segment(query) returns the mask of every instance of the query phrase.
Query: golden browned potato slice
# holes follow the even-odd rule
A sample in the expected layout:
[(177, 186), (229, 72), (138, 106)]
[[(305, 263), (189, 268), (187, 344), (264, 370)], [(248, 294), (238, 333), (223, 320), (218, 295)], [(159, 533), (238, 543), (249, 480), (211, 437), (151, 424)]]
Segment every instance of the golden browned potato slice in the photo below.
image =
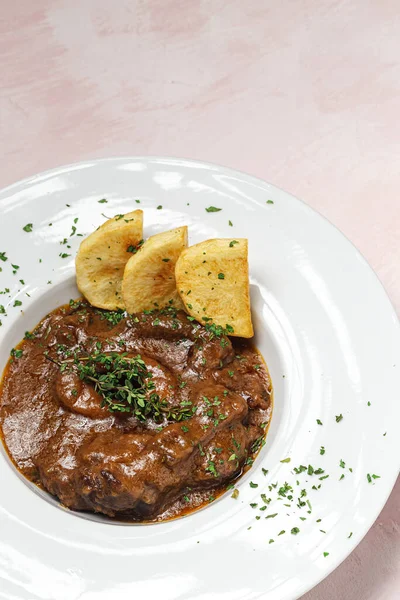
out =
[(122, 293), (126, 309), (129, 313), (133, 313), (156, 308), (162, 308), (168, 305), (183, 308), (176, 289), (175, 272), (176, 261), (181, 253), (187, 246), (187, 226), (178, 228), (154, 235), (147, 240), (136, 254), (131, 257), (125, 267), (122, 286)]
[(249, 338), (253, 336), (253, 328), (251, 319), (249, 285), (248, 262), (248, 239), (211, 239), (190, 247), (182, 252), (177, 262), (175, 273), (178, 291), (185, 306), (186, 311), (200, 323), (212, 322), (224, 328), (228, 327), (229, 335), (238, 336)]
[(76, 270), (77, 286), (86, 299), (94, 306), (105, 309), (112, 310), (125, 308), (121, 292), (122, 280), (125, 265), (132, 255), (131, 253), (141, 242), (143, 234), (143, 210), (136, 210), (123, 215), (118, 215), (108, 220), (95, 231), (82, 241), (76, 257)]

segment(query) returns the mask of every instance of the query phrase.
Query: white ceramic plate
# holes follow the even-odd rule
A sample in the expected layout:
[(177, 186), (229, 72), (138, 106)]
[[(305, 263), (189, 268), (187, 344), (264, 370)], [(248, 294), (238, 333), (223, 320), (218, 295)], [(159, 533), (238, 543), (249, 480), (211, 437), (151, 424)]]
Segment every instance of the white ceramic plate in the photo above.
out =
[[(81, 238), (71, 232), (88, 234), (108, 217), (140, 206), (145, 212), (145, 235), (188, 223), (191, 244), (215, 236), (249, 237), (252, 304), (258, 346), (269, 365), (275, 390), (275, 408), (267, 442), (251, 470), (239, 481), (239, 499), (232, 499), (229, 493), (205, 509), (181, 520), (149, 526), (118, 525), (82, 517), (63, 509), (27, 484), (16, 472), (4, 452), (0, 456), (0, 553), (1, 597), (25, 600), (125, 600), (130, 597), (169, 600), (242, 600), (259, 598), (281, 600), (297, 598), (333, 570), (353, 549), (373, 523), (392, 489), (399, 468), (400, 374), (400, 336), (398, 320), (381, 285), (358, 251), (331, 225), (301, 202), (271, 185), (229, 169), (185, 160), (157, 158), (101, 160), (60, 168), (13, 185), (0, 193), (0, 252), (5, 252), (9, 260), (1, 263), (0, 290), (11, 290), (0, 297), (8, 315), (1, 318), (0, 365), (2, 369), (14, 344), (50, 310), (78, 295), (74, 282), (74, 256)], [(317, 476), (292, 471), (299, 465), (311, 465), (324, 471)], [(286, 481), (295, 489), (284, 498), (278, 492)], [(311, 505), (296, 506), (303, 488)], [(271, 501), (266, 511), (260, 511), (263, 492)], [(22, 229), (28, 222), (34, 224), (31, 234)], [(220, 212), (206, 212), (208, 206), (221, 208)], [(20, 267), (14, 276), (11, 263)], [(367, 474), (381, 476), (368, 481)], [(17, 298), (23, 306), (13, 306)], [(62, 259), (60, 253), (72, 254)]]

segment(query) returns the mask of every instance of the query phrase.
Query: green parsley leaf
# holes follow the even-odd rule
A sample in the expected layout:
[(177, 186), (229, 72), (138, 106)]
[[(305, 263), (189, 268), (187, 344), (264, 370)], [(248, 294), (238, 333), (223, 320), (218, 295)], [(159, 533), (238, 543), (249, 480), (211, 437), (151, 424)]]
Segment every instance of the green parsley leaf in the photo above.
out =
[(23, 351), (20, 349), (12, 349), (10, 353), (11, 356), (15, 358), (21, 358), (23, 354)]
[(31, 223), (29, 223), (27, 224), (23, 227), (23, 230), (26, 232), (32, 232), (33, 226), (33, 224)]
[(208, 464), (205, 470), (213, 475), (215, 476), (213, 477), (218, 477), (218, 473), (216, 469), (215, 464), (213, 461), (209, 460), (208, 463)]
[(208, 213), (214, 212), (218, 212), (222, 210), (221, 208), (213, 207), (215, 206), (211, 206), (205, 209)]
[(343, 415), (341, 413), (339, 416), (338, 414), (335, 418), (337, 423), (338, 423), (343, 419)]

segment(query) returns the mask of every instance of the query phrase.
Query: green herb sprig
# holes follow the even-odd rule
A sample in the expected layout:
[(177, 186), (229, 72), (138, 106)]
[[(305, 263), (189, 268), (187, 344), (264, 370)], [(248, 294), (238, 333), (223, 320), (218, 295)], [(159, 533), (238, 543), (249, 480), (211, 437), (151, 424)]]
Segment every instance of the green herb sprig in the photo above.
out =
[(176, 407), (171, 406), (155, 392), (155, 385), (152, 379), (152, 375), (139, 354), (135, 357), (127, 356), (127, 353), (104, 353), (98, 352), (88, 356), (78, 356), (58, 362), (48, 358), (57, 364), (62, 372), (74, 369), (82, 380), (92, 384), (96, 392), (102, 396), (102, 406), (106, 406), (110, 412), (132, 413), (141, 421), (152, 419), (158, 423), (165, 421), (182, 421), (192, 417), (196, 410), (190, 402)]

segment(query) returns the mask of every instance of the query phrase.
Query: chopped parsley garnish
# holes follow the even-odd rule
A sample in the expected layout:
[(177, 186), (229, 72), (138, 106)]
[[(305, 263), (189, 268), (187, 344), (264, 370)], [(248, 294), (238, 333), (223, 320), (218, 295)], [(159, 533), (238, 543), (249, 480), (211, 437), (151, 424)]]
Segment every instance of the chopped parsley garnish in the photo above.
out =
[(20, 349), (15, 349), (13, 348), (10, 353), (10, 355), (14, 358), (18, 358), (18, 359), (22, 357), (23, 353), (24, 352)]
[(251, 488), (257, 488), (258, 486), (258, 484), (251, 481), (250, 482), (249, 484)]
[(269, 200), (266, 201), (267, 204), (274, 204), (274, 201), (269, 199)]
[(23, 230), (26, 232), (32, 232), (33, 226), (33, 224), (31, 223), (29, 223), (27, 224), (23, 227)]
[(343, 419), (343, 415), (341, 413), (339, 416), (338, 414), (335, 418), (337, 423), (338, 423)]
[(6, 252), (0, 252), (0, 260), (4, 262), (8, 260), (8, 257), (6, 256)]
[(163, 258), (162, 261), (165, 262), (169, 262), (170, 260), (170, 258)]
[(323, 424), (320, 419), (317, 419), (316, 421), (318, 425), (323, 425)]
[(104, 203), (107, 203), (108, 201), (108, 200), (104, 198), (100, 200), (97, 202), (102, 204)]
[(140, 248), (141, 248), (144, 243), (144, 241), (142, 238), (136, 246), (132, 245), (128, 246), (127, 251), (128, 252), (134, 254), (136, 254)]
[(329, 552), (324, 552), (323, 555), (325, 557), (329, 556)]
[(326, 447), (322, 446), (320, 448), (320, 455), (324, 455), (325, 453), (325, 448)]
[(206, 471), (210, 473), (215, 477), (218, 477), (218, 473), (216, 469), (214, 461), (209, 460), (206, 469)]
[(291, 534), (293, 535), (297, 535), (300, 531), (301, 530), (297, 527), (295, 527), (291, 529)]
[(221, 280), (225, 279), (225, 277), (224, 273), (218, 273), (218, 279), (222, 279)]
[(22, 305), (22, 301), (18, 300), (15, 300), (13, 306), (13, 307), (17, 307)]
[(71, 254), (64, 253), (60, 253), (59, 256), (63, 259), (71, 256)]
[(294, 470), (295, 473), (298, 474), (303, 473), (301, 472), (307, 471), (307, 467), (303, 465), (298, 466), (300, 467), (295, 467)]
[(163, 208), (162, 205), (158, 205), (157, 208), (157, 210), (161, 210)]
[(288, 463), (292, 460), (291, 459), (290, 457), (283, 459), (279, 462), (284, 463)]
[(239, 496), (239, 491), (236, 487), (236, 489), (234, 489), (231, 495), (231, 496), (233, 499), (237, 499)]
[(213, 212), (218, 212), (222, 210), (221, 208), (213, 207), (215, 206), (211, 206), (205, 209), (207, 213), (208, 212), (210, 213)]
[(233, 226), (233, 224), (231, 220), (228, 221), (229, 226)]
[(235, 240), (233, 240), (229, 243), (229, 247), (234, 247), (235, 244), (239, 244), (239, 242)]

